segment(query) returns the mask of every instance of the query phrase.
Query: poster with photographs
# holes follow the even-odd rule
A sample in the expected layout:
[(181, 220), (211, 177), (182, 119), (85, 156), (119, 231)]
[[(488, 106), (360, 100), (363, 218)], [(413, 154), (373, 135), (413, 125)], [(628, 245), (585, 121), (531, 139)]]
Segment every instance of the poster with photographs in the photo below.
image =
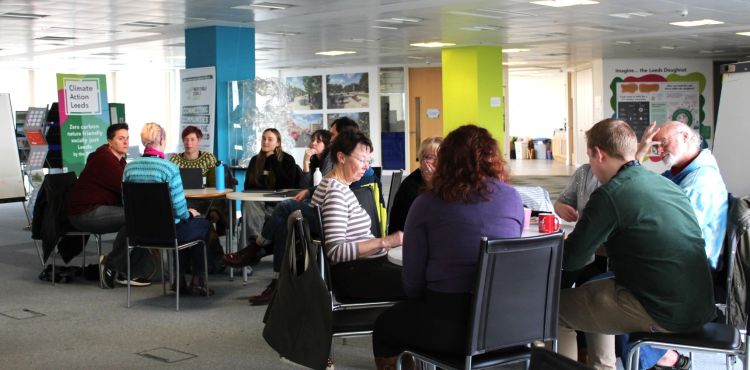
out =
[(323, 127), (323, 114), (292, 114), (288, 127), (288, 135), (293, 139), (296, 148), (305, 148), (309, 146), (311, 133)]
[(369, 78), (368, 73), (352, 73), (350, 74), (331, 74), (326, 76), (327, 109), (369, 108)]
[(351, 112), (347, 113), (329, 113), (327, 116), (329, 129), (332, 122), (337, 119), (345, 116), (350, 118), (356, 122), (359, 126), (360, 130), (366, 135), (370, 138), (370, 133), (369, 112)]
[(289, 102), (288, 106), (292, 111), (307, 110), (321, 110), (323, 105), (322, 96), (322, 75), (315, 76), (303, 76), (287, 77), (286, 81), (289, 91)]

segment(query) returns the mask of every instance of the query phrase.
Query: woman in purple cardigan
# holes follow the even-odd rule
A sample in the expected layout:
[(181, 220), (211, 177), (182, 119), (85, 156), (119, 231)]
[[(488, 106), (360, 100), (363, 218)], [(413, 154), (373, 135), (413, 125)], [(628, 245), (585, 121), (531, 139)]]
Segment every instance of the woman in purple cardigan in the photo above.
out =
[(519, 195), (514, 188), (506, 184), (507, 174), (497, 143), (486, 129), (466, 124), (447, 135), (439, 150), (436, 170), (429, 188), (415, 200), (409, 211), (405, 226), (403, 244), (403, 288), (409, 299), (398, 303), (382, 314), (377, 320), (373, 335), (373, 349), (377, 369), (394, 369), (397, 355), (407, 348), (425, 351), (463, 355), (466, 347), (467, 329), (472, 294), (474, 289), (481, 237), (498, 238), (520, 237), (523, 229), (523, 206)]

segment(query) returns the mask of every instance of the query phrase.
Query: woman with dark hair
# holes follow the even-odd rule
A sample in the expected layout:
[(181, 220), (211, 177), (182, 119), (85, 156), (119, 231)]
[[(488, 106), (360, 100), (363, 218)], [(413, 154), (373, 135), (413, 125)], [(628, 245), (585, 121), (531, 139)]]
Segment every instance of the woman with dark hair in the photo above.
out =
[(303, 161), (301, 187), (305, 188), (313, 186), (313, 175), (316, 169), (320, 170), (322, 175), (323, 167), (322, 169), (323, 160), (328, 153), (328, 148), (331, 141), (331, 134), (328, 130), (320, 129), (312, 133), (309, 148), (305, 150)]
[[(268, 128), (263, 131), (262, 136), (260, 153), (252, 157), (247, 169), (244, 185), (244, 190), (272, 190), (296, 188), (299, 180), (297, 176), (298, 167), (293, 157), (289, 154), (283, 151), (280, 131), (274, 128)], [(266, 217), (271, 215), (275, 202), (243, 202), (243, 214), (245, 229), (245, 240), (250, 241), (255, 241), (261, 230)]]
[(214, 182), (213, 176), (209, 176), (209, 172), (215, 168), (217, 161), (214, 155), (210, 152), (200, 151), (200, 142), (203, 135), (202, 131), (198, 128), (194, 126), (186, 126), (181, 135), (185, 152), (171, 156), (170, 161), (174, 163), (180, 168), (201, 168), (203, 177), (206, 177), (206, 181), (209, 185)]
[(323, 219), (323, 232), (325, 239), (325, 253), (331, 264), (332, 283), (338, 297), (344, 297), (366, 299), (396, 299), (404, 296), (401, 284), (401, 268), (387, 261), (387, 251), (402, 244), (403, 232), (397, 232), (382, 238), (375, 238), (371, 231), (371, 220), (368, 214), (360, 205), (349, 186), (361, 178), (369, 167), (372, 149), (371, 141), (362, 133), (357, 131), (340, 132), (330, 148), (333, 167), (317, 187), (312, 197), (312, 204), (319, 206)]
[(403, 269), (403, 287), (409, 299), (398, 303), (383, 313), (376, 321), (373, 336), (373, 349), (377, 369), (395, 369), (396, 357), (406, 348), (439, 353), (465, 355), (468, 321), (472, 295), (474, 289), (481, 237), (496, 238), (520, 237), (523, 229), (523, 206), (518, 192), (505, 183), (508, 176), (497, 143), (486, 129), (473, 125), (467, 125), (458, 128), (447, 136), (440, 147), (435, 173), (426, 192), (417, 197), (408, 213), (404, 232)]

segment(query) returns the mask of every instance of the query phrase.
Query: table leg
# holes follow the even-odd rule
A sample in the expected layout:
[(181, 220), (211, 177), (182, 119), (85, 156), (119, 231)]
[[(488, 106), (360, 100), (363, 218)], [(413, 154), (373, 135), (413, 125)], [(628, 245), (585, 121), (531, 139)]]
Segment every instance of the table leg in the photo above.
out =
[[(227, 252), (232, 253), (234, 248), (233, 239), (233, 229), (236, 222), (236, 212), (233, 211), (235, 201), (227, 198), (227, 208), (229, 213), (228, 218), (229, 223), (227, 233)], [(229, 280), (232, 281), (234, 280), (234, 272), (232, 267), (229, 267)]]

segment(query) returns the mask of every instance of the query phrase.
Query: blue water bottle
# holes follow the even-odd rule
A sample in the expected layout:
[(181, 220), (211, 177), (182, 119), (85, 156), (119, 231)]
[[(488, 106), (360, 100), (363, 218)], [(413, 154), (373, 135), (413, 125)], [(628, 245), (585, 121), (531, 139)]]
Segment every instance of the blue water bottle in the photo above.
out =
[(222, 162), (218, 161), (216, 164), (216, 169), (215, 171), (216, 179), (215, 183), (216, 189), (220, 191), (225, 189), (225, 180), (224, 167)]

